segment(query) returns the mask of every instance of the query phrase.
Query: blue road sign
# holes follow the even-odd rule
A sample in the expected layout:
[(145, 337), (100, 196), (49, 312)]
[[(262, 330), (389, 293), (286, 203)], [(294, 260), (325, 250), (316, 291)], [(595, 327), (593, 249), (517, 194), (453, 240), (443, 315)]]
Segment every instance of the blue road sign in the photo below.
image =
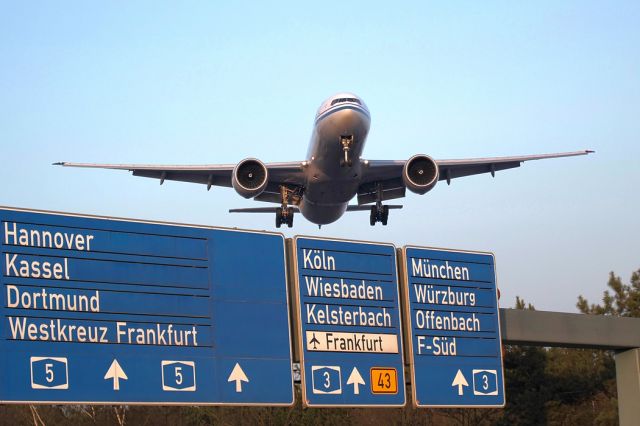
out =
[(1, 208), (0, 213), (0, 305), (2, 323), (0, 339), (0, 402), (192, 404), (290, 405), (294, 402), (291, 345), (285, 263), (284, 240), (282, 235), (19, 210)]
[(505, 403), (500, 329), (494, 255), (490, 253), (470, 252), (414, 247), (404, 247), (403, 252), (403, 272), (406, 326), (411, 339), (410, 356), (414, 407), (502, 407)]
[(298, 333), (300, 343), (303, 403), (308, 406), (405, 406), (404, 368), (395, 249), (393, 245), (300, 237), (295, 237), (293, 244), (298, 316)]

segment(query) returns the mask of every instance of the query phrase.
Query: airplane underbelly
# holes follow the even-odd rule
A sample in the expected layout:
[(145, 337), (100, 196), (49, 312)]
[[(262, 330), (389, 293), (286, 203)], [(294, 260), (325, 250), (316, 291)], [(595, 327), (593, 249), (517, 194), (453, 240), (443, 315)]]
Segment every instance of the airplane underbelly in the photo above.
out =
[(349, 178), (344, 179), (329, 178), (325, 180), (314, 182), (310, 182), (305, 189), (305, 198), (315, 204), (336, 204), (347, 203), (356, 195), (358, 186), (358, 181)]
[(335, 204), (316, 204), (309, 200), (305, 196), (299, 206), (300, 212), (306, 219), (313, 223), (321, 225), (328, 224), (337, 221), (345, 212), (347, 208), (347, 203)]

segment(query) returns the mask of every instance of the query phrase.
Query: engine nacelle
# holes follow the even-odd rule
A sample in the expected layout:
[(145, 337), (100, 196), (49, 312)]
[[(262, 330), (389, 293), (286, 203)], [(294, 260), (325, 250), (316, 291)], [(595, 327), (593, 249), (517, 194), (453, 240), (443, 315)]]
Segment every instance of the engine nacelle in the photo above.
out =
[(268, 181), (268, 170), (264, 164), (259, 160), (252, 158), (248, 158), (239, 162), (235, 167), (232, 173), (232, 185), (238, 194), (245, 198), (252, 198), (261, 194), (266, 188)]
[(402, 174), (404, 185), (411, 191), (418, 194), (424, 194), (432, 189), (436, 184), (439, 178), (439, 169), (437, 164), (430, 156), (419, 154), (412, 157), (405, 163)]

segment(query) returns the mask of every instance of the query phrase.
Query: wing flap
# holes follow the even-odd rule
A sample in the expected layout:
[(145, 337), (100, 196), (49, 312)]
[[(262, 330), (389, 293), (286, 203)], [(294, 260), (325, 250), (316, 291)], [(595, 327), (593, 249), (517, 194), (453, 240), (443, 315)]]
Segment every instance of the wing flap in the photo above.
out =
[[(381, 197), (380, 201), (384, 201), (394, 199), (403, 198), (406, 194), (406, 188), (404, 186), (395, 188), (383, 190), (381, 192)], [(358, 205), (370, 204), (378, 201), (378, 194), (375, 190), (374, 192), (358, 193), (357, 198)]]
[(449, 184), (451, 179), (479, 174), (488, 173), (495, 174), (496, 171), (506, 170), (507, 169), (520, 167), (521, 163), (519, 162), (500, 162), (502, 163), (479, 164), (475, 164), (452, 166), (439, 166), (439, 180), (446, 180)]
[(381, 194), (381, 201), (405, 197), (406, 189), (401, 178), (394, 178), (392, 179), (382, 180), (377, 182), (373, 182), (364, 184), (359, 187), (357, 198), (358, 205), (370, 204), (376, 202), (378, 198), (378, 190)]
[(224, 174), (208, 171), (199, 172), (191, 171), (176, 171), (154, 170), (143, 170), (133, 170), (132, 174), (135, 176), (159, 179), (161, 184), (166, 180), (186, 182), (211, 185), (216, 186), (231, 187), (231, 177)]

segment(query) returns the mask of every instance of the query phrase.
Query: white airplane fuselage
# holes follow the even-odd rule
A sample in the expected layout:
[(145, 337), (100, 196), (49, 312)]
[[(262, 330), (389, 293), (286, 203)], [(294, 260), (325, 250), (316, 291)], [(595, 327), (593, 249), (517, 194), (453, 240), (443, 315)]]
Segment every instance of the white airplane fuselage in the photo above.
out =
[[(306, 179), (305, 191), (299, 206), (301, 214), (308, 220), (317, 224), (328, 224), (337, 220), (345, 213), (349, 201), (356, 195), (360, 182), (362, 163), (360, 159), (370, 127), (370, 114), (365, 104), (354, 94), (341, 94), (332, 97), (323, 103), (317, 114), (308, 152), (305, 171)], [(348, 141), (348, 152), (345, 157), (344, 141)], [(352, 101), (339, 102), (331, 104), (342, 99), (351, 99)]]

